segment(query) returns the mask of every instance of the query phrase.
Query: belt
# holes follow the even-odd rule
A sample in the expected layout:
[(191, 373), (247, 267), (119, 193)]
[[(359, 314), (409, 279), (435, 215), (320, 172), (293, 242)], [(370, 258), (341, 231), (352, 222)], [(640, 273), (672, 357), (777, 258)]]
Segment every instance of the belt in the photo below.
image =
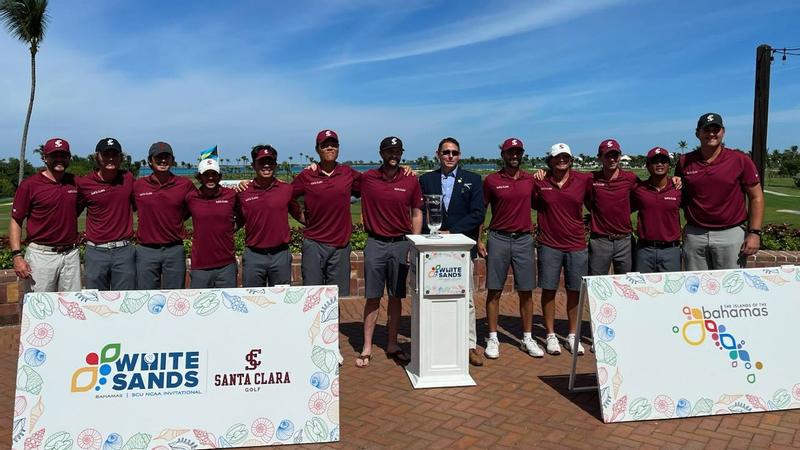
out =
[(377, 235), (373, 233), (368, 233), (368, 237), (369, 237), (382, 242), (390, 242), (388, 243), (396, 242), (400, 242), (405, 240), (405, 236), (401, 235), (402, 236), (390, 237), (389, 237)]
[(253, 252), (259, 254), (274, 254), (289, 249), (289, 244), (282, 244), (277, 246), (268, 248), (259, 248), (250, 246), (246, 247)]
[(159, 249), (171, 247), (177, 245), (181, 245), (184, 243), (181, 241), (175, 241), (170, 243), (162, 244), (149, 244), (139, 243), (138, 245), (149, 248), (154, 249)]
[(523, 236), (530, 235), (530, 232), (526, 231), (509, 232), (500, 230), (490, 229), (492, 232), (502, 236), (509, 237), (513, 239), (516, 239)]
[(99, 248), (113, 249), (116, 248), (125, 247), (133, 243), (129, 240), (125, 240), (115, 241), (103, 243), (96, 243), (87, 240), (86, 243), (89, 246)]
[(606, 234), (606, 235), (593, 232), (590, 233), (590, 238), (594, 239), (601, 238), (612, 240), (612, 241), (625, 239), (630, 237), (632, 233), (620, 234)]
[(641, 239), (638, 241), (640, 246), (645, 247), (653, 247), (661, 249), (665, 248), (669, 248), (678, 247), (681, 245), (681, 241), (669, 241), (647, 240), (643, 240)]
[(59, 254), (66, 253), (80, 246), (77, 243), (75, 244), (56, 246), (44, 245), (36, 243), (30, 242), (27, 247), (42, 251), (57, 253)]

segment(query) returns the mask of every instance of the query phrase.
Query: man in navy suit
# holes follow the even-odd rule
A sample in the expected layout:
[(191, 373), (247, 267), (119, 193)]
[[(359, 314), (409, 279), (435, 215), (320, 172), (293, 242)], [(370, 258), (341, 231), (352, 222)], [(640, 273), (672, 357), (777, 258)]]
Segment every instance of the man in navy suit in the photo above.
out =
[[(452, 137), (446, 137), (440, 141), (436, 154), (440, 162), (440, 168), (420, 176), (422, 195), (442, 194), (443, 221), (440, 233), (461, 233), (477, 241), (479, 240), (479, 227), (484, 222), (485, 210), (482, 182), (480, 175), (459, 167), (460, 155), (460, 143)], [(483, 365), (483, 357), (476, 351), (477, 345), (476, 325), (473, 292), (471, 291), (469, 297), (469, 339), (470, 347), (469, 358), (470, 364), (477, 366)], [(471, 254), (473, 259), (477, 257), (476, 247), (472, 247)], [(423, 232), (428, 232), (426, 223)]]

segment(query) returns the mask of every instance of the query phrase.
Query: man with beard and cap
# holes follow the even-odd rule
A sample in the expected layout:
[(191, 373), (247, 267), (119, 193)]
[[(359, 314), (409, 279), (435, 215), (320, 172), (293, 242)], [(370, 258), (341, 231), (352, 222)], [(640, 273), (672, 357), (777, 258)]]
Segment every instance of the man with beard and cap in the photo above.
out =
[(569, 146), (563, 143), (559, 143), (552, 146), (546, 159), (549, 169), (544, 179), (535, 181), (534, 202), (537, 212), (539, 249), (538, 250), (538, 265), (539, 285), (541, 289), (541, 302), (547, 335), (546, 340), (546, 351), (551, 354), (560, 354), (560, 344), (555, 332), (555, 298), (563, 269), (567, 300), (568, 332), (565, 346), (570, 351), (575, 350), (579, 355), (584, 353), (583, 345), (576, 341), (577, 321), (577, 309), (582, 279), (588, 273), (588, 254), (583, 221), (583, 206), (588, 203), (591, 192), (592, 176), (572, 170), (573, 159)]
[(220, 186), (221, 177), (220, 165), (216, 159), (204, 159), (198, 165), (197, 179), (200, 183), (199, 189), (192, 189), (186, 196), (185, 200), (193, 224), (190, 282), (191, 289), (212, 288), (235, 288), (237, 284), (237, 266), (235, 254), (234, 235), (237, 225), (238, 200), (235, 190)]
[(148, 154), (148, 163), (152, 171), (151, 175), (139, 179), (134, 182), (134, 195), (138, 217), (136, 256), (137, 289), (147, 290), (170, 289), (181, 289), (185, 288), (186, 260), (183, 242), (185, 235), (184, 222), (188, 215), (185, 199), (188, 193), (196, 189), (188, 178), (176, 176), (170, 171), (175, 162), (172, 147), (166, 142), (157, 142), (151, 145)]
[[(41, 154), (46, 169), (22, 181), (15, 194), (9, 228), (9, 242), (14, 270), (17, 276), (25, 281), (25, 290), (36, 292), (62, 292), (77, 291), (81, 289), (80, 258), (78, 244), (77, 217), (79, 213), (77, 184), (74, 176), (66, 172), (71, 156), (69, 143), (65, 139), (53, 138), (45, 143)], [(26, 225), (27, 252), (22, 254), (22, 224)]]
[(302, 259), (301, 270), (304, 285), (338, 285), (340, 297), (349, 295), (351, 270), (350, 257), (351, 250), (352, 218), (350, 210), (351, 195), (358, 195), (361, 174), (348, 166), (339, 164), (337, 160), (340, 147), (338, 135), (335, 131), (327, 129), (319, 132), (316, 137), (315, 149), (320, 159), (319, 164), (315, 164), (304, 170), (294, 178), (292, 184), (294, 197), (303, 197), (303, 206), (306, 225), (303, 231)]
[(402, 140), (391, 135), (380, 142), (380, 153), (383, 163), (380, 168), (370, 170), (363, 174), (361, 180), (362, 206), (362, 217), (368, 236), (364, 251), (365, 302), (364, 311), (364, 345), (356, 361), (356, 367), (363, 368), (369, 365), (372, 355), (373, 336), (381, 299), (386, 289), (388, 297), (388, 342), (386, 348), (386, 355), (400, 363), (406, 363), (411, 359), (400, 347), (397, 341), (401, 311), (401, 300), (406, 295), (409, 243), (405, 238), (405, 234), (420, 234), (422, 225), (422, 197), (419, 182), (415, 176), (405, 174), (399, 165), (404, 151)]
[(243, 223), (245, 227), (245, 249), (243, 257), (243, 287), (260, 287), (290, 284), (291, 280), (291, 266), (292, 256), (289, 249), (290, 235), (288, 217), (290, 213), (299, 223), (305, 223), (299, 204), (294, 200), (292, 186), (275, 177), (278, 151), (270, 145), (257, 145), (251, 150), (252, 166), (255, 172), (255, 178), (245, 189), (237, 194)]
[(684, 229), (684, 242), (683, 246), (684, 268), (689, 271), (721, 269), (732, 269), (744, 266), (747, 257), (755, 254), (759, 248), (764, 209), (764, 198), (757, 170), (751, 159), (742, 152), (725, 147), (724, 143), (725, 129), (721, 115), (715, 113), (702, 114), (698, 120), (695, 134), (700, 142), (700, 148), (681, 157), (675, 169), (675, 175), (682, 177), (684, 186), (684, 213), (687, 223)]
[(673, 272), (681, 270), (681, 237), (680, 218), (681, 192), (669, 177), (670, 163), (669, 151), (660, 147), (655, 147), (646, 154), (646, 165), (650, 176), (647, 180), (639, 182), (633, 190), (631, 200), (633, 210), (638, 211), (637, 227), (638, 241), (636, 249), (635, 270), (642, 273), (657, 272)]
[(487, 290), (486, 309), (489, 333), (484, 354), (489, 359), (499, 359), (499, 343), (497, 332), (500, 299), (510, 265), (513, 270), (515, 288), (518, 292), (523, 334), (521, 349), (534, 357), (542, 357), (544, 353), (532, 336), (533, 306), (532, 293), (536, 283), (536, 274), (534, 268), (535, 249), (532, 234), (531, 208), (534, 183), (533, 176), (520, 168), (524, 151), (523, 141), (516, 138), (508, 138), (500, 146), (504, 167), (497, 172), (489, 175), (483, 181), (484, 205), (490, 205), (492, 215), (489, 227), (487, 246), (479, 240), (477, 245), (478, 253), (486, 259), (486, 286)]
[[(459, 166), (461, 154), (460, 145), (456, 138), (448, 137), (441, 140), (436, 151), (436, 155), (440, 162), (440, 168), (420, 176), (422, 195), (442, 195), (443, 217), (440, 233), (462, 233), (477, 242), (480, 238), (480, 227), (483, 223), (485, 215), (485, 207), (483, 200), (482, 180), (479, 174), (467, 170)], [(469, 363), (478, 367), (483, 365), (483, 359), (477, 349), (476, 321), (474, 303), (474, 292), (470, 292), (469, 299)], [(475, 247), (470, 252), (473, 261), (477, 255), (477, 251)], [(423, 226), (423, 234), (427, 227)]]
[(86, 288), (102, 290), (132, 290), (136, 288), (136, 273), (135, 250), (132, 244), (133, 232), (133, 210), (134, 206), (133, 189), (134, 179), (129, 171), (121, 169), (122, 155), (122, 146), (116, 138), (103, 138), (97, 144), (94, 157), (97, 167), (95, 171), (78, 178), (79, 201), (86, 205), (86, 231), (85, 272)]

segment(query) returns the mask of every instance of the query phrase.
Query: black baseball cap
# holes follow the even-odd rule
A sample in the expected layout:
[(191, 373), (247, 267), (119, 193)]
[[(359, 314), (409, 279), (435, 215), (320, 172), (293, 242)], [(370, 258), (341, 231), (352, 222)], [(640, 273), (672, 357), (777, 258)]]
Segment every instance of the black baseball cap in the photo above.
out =
[(714, 113), (707, 113), (700, 116), (697, 123), (697, 129), (703, 129), (709, 126), (714, 125), (724, 128), (723, 120), (720, 114)]
[(111, 149), (122, 153), (122, 147), (118, 140), (114, 138), (103, 138), (97, 143), (95, 153), (99, 153), (103, 151)]
[(148, 154), (148, 159), (154, 156), (161, 154), (166, 153), (174, 157), (173, 151), (171, 147), (168, 143), (162, 142), (159, 141), (151, 145)]
[(397, 148), (397, 149), (404, 150), (402, 141), (399, 137), (390, 136), (383, 139), (380, 144), (380, 151)]

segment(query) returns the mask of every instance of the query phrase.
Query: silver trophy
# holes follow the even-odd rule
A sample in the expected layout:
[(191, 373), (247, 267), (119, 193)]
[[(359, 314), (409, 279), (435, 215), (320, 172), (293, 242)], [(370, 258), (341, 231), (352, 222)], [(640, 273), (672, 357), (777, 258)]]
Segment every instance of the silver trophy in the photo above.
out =
[(438, 232), (442, 225), (443, 217), (443, 210), (442, 195), (432, 194), (430, 195), (425, 195), (425, 204), (427, 217), (426, 217), (428, 226), (430, 230), (430, 234), (426, 237), (433, 239), (439, 239), (443, 237)]

